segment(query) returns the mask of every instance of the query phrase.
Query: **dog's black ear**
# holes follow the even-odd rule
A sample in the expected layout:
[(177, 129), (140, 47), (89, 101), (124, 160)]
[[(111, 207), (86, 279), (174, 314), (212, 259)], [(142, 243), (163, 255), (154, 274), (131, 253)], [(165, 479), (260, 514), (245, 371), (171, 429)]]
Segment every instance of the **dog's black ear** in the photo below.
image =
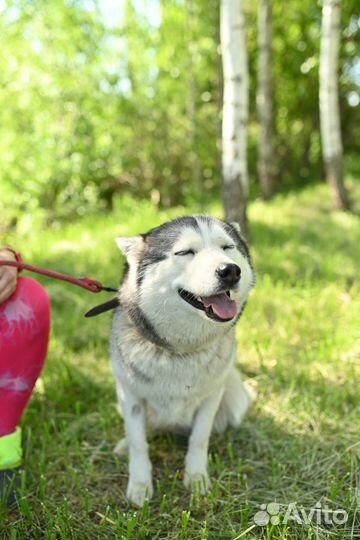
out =
[(85, 315), (86, 318), (95, 316), (112, 309), (116, 309), (119, 305), (119, 301), (117, 297), (113, 299), (108, 301), (102, 304), (96, 306), (88, 311)]
[(136, 253), (142, 248), (144, 241), (143, 237), (140, 235), (129, 237), (119, 237), (115, 239), (117, 245), (124, 255), (127, 257)]

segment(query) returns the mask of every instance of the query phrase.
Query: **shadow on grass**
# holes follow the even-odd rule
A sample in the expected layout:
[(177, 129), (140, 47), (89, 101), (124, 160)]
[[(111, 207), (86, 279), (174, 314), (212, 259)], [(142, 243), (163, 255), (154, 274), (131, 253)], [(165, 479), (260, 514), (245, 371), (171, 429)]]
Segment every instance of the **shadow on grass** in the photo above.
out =
[[(289, 432), (273, 418), (262, 413), (252, 413), (239, 430), (229, 430), (223, 435), (213, 435), (211, 442), (210, 472), (213, 483), (212, 491), (205, 497), (191, 496), (182, 484), (185, 449), (184, 441), (169, 435), (158, 435), (151, 440), (150, 449), (156, 488), (154, 498), (146, 512), (139, 511), (134, 522), (134, 538), (154, 538), (160, 531), (163, 538), (180, 538), (182, 512), (190, 512), (187, 538), (198, 538), (205, 527), (209, 538), (234, 539), (237, 534), (254, 525), (253, 517), (263, 504), (280, 503), (280, 517), (284, 515), (290, 502), (309, 512), (320, 500), (332, 509), (344, 509), (349, 515), (348, 522), (341, 526), (320, 524), (318, 538), (345, 538), (352, 529), (359, 530), (356, 513), (356, 467), (359, 461), (347, 442), (337, 437), (315, 435), (310, 428), (297, 435)], [(108, 425), (100, 437), (96, 430), (98, 418), (86, 423), (86, 414), (84, 420), (85, 431), (74, 429), (69, 438), (65, 426), (48, 440), (45, 460), (39, 459), (39, 448), (32, 447), (28, 462), (30, 471), (28, 493), (30, 508), (37, 516), (37, 524), (32, 527), (50, 531), (56, 528), (56, 520), (51, 520), (49, 516), (64, 512), (64, 496), (72, 510), (67, 516), (67, 526), (80, 538), (85, 525), (89, 538), (97, 538), (102, 515), (108, 516), (102, 538), (117, 538), (119, 524), (127, 529), (134, 515), (125, 497), (128, 472), (127, 460), (117, 460), (111, 452), (114, 441), (114, 424)], [(254, 535), (246, 538), (282, 538), (281, 534), (292, 534), (291, 538), (308, 538), (309, 526), (290, 521), (287, 526), (266, 527), (256, 526)], [(42, 484), (38, 478), (46, 479)], [(46, 501), (46, 514), (43, 506)]]
[[(181, 538), (183, 512), (190, 512), (187, 537), (196, 538), (207, 532), (208, 538), (233, 540), (242, 531), (254, 525), (253, 517), (263, 504), (280, 503), (280, 516), (284, 515), (289, 503), (295, 503), (308, 512), (320, 500), (332, 509), (344, 509), (350, 516), (344, 526), (314, 526), (320, 539), (349, 537), (351, 529), (360, 532), (356, 508), (356, 491), (358, 484), (359, 452), (355, 442), (346, 431), (339, 436), (339, 431), (314, 432), (313, 423), (303, 423), (297, 433), (290, 419), (289, 430), (285, 422), (261, 409), (252, 411), (240, 429), (212, 436), (210, 447), (210, 472), (214, 487), (206, 497), (190, 496), (182, 483), (186, 441), (170, 435), (157, 435), (150, 440), (150, 450), (156, 487), (155, 496), (147, 511), (134, 514), (125, 497), (128, 472), (127, 459), (119, 460), (112, 453), (113, 446), (123, 434), (123, 426), (114, 407), (115, 395), (112, 379), (106, 376), (103, 380), (87, 375), (87, 366), (78, 367), (64, 362), (45, 382), (44, 395), (36, 394), (27, 413), (24, 428), (25, 461), (28, 481), (20, 513), (3, 519), (3, 539), (9, 537), (14, 518), (22, 540), (35, 538), (43, 531), (55, 534), (61, 520), (68, 537), (81, 538), (85, 529), (88, 538), (119, 538), (119, 530), (134, 527), (134, 538), (151, 539), (160, 534), (165, 538)], [(297, 381), (299, 395), (303, 384), (308, 394), (323, 395), (326, 386), (326, 396), (337, 401), (344, 397), (344, 425), (347, 411), (359, 404), (359, 395), (354, 401), (346, 399), (348, 388), (326, 381), (313, 381), (303, 376), (301, 384)], [(279, 539), (283, 533), (295, 539), (308, 539), (309, 526), (292, 521), (286, 526), (256, 527), (248, 538)], [(326, 406), (327, 414), (332, 415), (331, 408), (320, 401), (316, 404), (320, 411)], [(273, 369), (263, 374), (269, 379), (278, 376)]]

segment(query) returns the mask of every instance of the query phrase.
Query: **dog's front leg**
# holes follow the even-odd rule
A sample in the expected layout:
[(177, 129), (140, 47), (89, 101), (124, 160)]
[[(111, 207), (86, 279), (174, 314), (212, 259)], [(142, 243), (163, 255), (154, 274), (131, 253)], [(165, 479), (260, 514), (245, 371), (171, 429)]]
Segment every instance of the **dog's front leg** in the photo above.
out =
[(148, 443), (146, 437), (146, 431), (145, 408), (143, 402), (127, 391), (121, 401), (121, 406), (123, 411), (127, 434), (129, 453), (129, 477), (127, 491), (127, 498), (135, 505), (139, 507), (143, 506), (146, 497), (150, 499), (153, 493), (152, 480), (151, 472), (152, 468), (148, 451)]
[(201, 493), (205, 493), (210, 488), (211, 484), (208, 474), (207, 468), (208, 460), (208, 448), (209, 440), (212, 429), (214, 419), (224, 392), (224, 387), (218, 392), (203, 402), (197, 411), (189, 441), (188, 449), (185, 461), (185, 470), (184, 483), (186, 487), (194, 487), (200, 489)]

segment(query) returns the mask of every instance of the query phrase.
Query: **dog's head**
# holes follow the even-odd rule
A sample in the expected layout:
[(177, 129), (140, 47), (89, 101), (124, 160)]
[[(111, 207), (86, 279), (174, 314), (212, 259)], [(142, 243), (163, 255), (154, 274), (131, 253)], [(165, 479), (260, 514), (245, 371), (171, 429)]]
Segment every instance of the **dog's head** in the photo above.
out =
[(142, 235), (126, 238), (117, 238), (117, 244), (126, 257), (129, 265), (128, 273), (121, 288), (120, 301), (129, 311), (130, 316), (137, 318), (141, 325), (145, 322), (161, 341), (179, 350), (179, 344), (184, 343), (184, 350), (201, 344), (225, 331), (237, 321), (244, 307), (250, 290), (254, 284), (254, 274), (247, 245), (241, 235), (239, 227), (208, 216), (189, 216), (180, 218), (164, 224)]

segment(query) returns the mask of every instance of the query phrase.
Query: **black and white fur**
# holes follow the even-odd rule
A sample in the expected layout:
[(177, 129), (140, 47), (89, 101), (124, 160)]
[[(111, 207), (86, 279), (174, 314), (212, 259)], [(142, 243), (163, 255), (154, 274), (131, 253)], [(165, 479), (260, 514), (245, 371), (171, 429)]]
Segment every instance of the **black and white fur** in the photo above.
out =
[[(189, 442), (185, 462), (184, 484), (189, 487), (196, 484), (204, 493), (210, 485), (207, 469), (209, 437), (213, 428), (221, 432), (228, 426), (239, 426), (252, 400), (251, 392), (245, 387), (236, 368), (236, 348), (234, 327), (242, 312), (255, 279), (247, 246), (240, 233), (239, 227), (208, 216), (187, 216), (164, 224), (143, 235), (117, 239), (117, 244), (127, 258), (128, 268), (119, 292), (120, 307), (115, 311), (111, 339), (111, 349), (113, 369), (116, 377), (118, 402), (125, 421), (126, 437), (119, 442), (115, 450), (118, 455), (129, 452), (129, 476), (127, 497), (135, 505), (142, 506), (145, 498), (153, 495), (152, 475), (147, 442), (147, 425), (156, 429), (189, 432)], [(231, 320), (218, 319), (212, 308), (201, 307), (202, 299), (225, 294), (232, 298), (224, 302), (237, 307)], [(228, 277), (225, 285), (218, 269), (235, 269), (241, 279)]]

